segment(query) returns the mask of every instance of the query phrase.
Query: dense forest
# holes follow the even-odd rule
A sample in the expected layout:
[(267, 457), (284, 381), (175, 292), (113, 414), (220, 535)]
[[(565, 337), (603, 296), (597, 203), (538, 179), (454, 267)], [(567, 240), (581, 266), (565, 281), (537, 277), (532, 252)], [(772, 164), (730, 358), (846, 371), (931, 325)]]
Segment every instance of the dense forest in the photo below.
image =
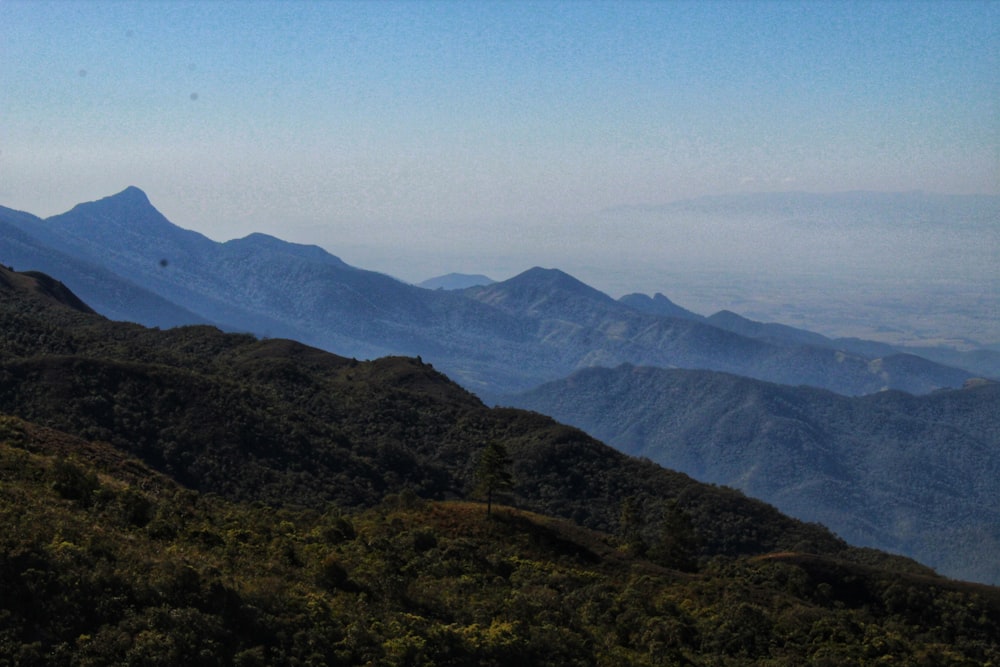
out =
[(107, 442), (194, 490), (219, 494), (231, 500), (315, 507), (335, 502), (345, 507), (372, 507), (386, 494), (408, 489), (427, 499), (463, 499), (472, 490), (478, 453), (492, 442), (501, 442), (511, 455), (513, 482), (508, 501), (524, 509), (567, 518), (594, 529), (612, 532), (618, 524), (622, 499), (636, 496), (655, 513), (659, 505), (673, 500), (689, 514), (702, 536), (702, 554), (750, 552), (803, 547), (837, 554), (848, 546), (821, 527), (791, 520), (767, 505), (729, 489), (699, 484), (689, 477), (622, 454), (575, 429), (528, 411), (489, 408), (419, 359), (395, 357), (360, 363), (289, 341), (223, 333), (211, 327), (185, 327), (162, 331), (109, 321), (91, 314), (45, 305), (23, 291), (7, 290), (0, 307), (4, 338), (0, 340), (0, 411), (92, 440)]
[(505, 404), (538, 411), (578, 427), (629, 455), (642, 456), (706, 482), (733, 486), (798, 518), (825, 524), (850, 542), (907, 555), (953, 577), (1000, 585), (1000, 504), (1000, 382), (970, 379), (963, 388), (916, 395), (891, 390), (853, 398), (814, 388), (785, 386), (706, 370), (664, 369), (623, 365), (613, 369), (590, 368), (506, 400)]
[[(706, 485), (643, 460), (626, 457), (581, 432), (534, 413), (489, 408), (418, 359), (350, 360), (285, 340), (262, 340), (201, 327), (160, 331), (104, 320), (44, 276), (0, 271), (0, 573), (0, 665), (362, 665), (739, 665), (996, 664), (1000, 657), (1000, 589), (949, 580), (910, 560), (850, 546), (820, 526), (796, 521), (731, 489)], [(502, 445), (510, 484), (499, 490), (490, 516), (476, 485), (484, 450)]]

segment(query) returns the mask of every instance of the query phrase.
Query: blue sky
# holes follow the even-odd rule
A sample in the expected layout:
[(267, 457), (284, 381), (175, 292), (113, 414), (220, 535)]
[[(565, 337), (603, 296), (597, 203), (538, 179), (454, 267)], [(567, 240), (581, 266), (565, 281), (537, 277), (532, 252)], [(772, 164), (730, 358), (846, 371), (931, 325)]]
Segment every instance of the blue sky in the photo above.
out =
[[(317, 242), (353, 263), (387, 270), (413, 252), (439, 252), (451, 258), (482, 253), (509, 227), (527, 248), (566, 229), (566, 221), (606, 209), (733, 192), (883, 190), (997, 194), (1000, 190), (1000, 3), (996, 2), (444, 2), (0, 2), (0, 204), (46, 216), (137, 184), (173, 222), (222, 240), (261, 230), (290, 240)], [(472, 260), (441, 271), (477, 268)]]

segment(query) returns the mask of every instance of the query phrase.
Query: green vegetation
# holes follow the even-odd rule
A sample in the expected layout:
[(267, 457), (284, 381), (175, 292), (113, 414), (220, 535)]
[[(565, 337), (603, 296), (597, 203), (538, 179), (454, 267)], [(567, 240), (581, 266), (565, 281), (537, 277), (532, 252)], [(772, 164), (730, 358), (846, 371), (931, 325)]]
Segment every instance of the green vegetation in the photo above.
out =
[(484, 521), (481, 506), (458, 502), (427, 502), (407, 493), (392, 495), (371, 509), (349, 514), (335, 507), (297, 510), (230, 501), (189, 491), (105, 445), (88, 443), (11, 418), (3, 418), (0, 446), (0, 584), (0, 665), (261, 665), (265, 664), (392, 665), (852, 665), (897, 664), (929, 665), (996, 664), (1000, 657), (1000, 590), (920, 575), (901, 574), (832, 558), (787, 553), (748, 558), (714, 557), (695, 574), (680, 573), (631, 552), (620, 539), (503, 505), (495, 509), (493, 521)]
[(361, 363), (286, 340), (257, 340), (251, 336), (226, 334), (209, 327), (186, 327), (163, 331), (109, 321), (39, 300), (31, 286), (3, 291), (0, 306), (0, 410), (86, 439), (108, 442), (193, 490), (218, 494), (235, 501), (318, 508), (333, 502), (345, 508), (369, 507), (407, 488), (422, 499), (465, 499), (476, 489), (476, 463), (485, 443), (498, 443), (510, 454), (513, 484), (505, 496), (511, 503), (526, 510), (570, 519), (590, 528), (613, 533), (617, 530), (621, 498), (642, 497), (651, 523), (665, 502), (673, 501), (686, 512), (700, 536), (698, 556), (752, 554), (791, 549), (837, 554), (849, 548), (821, 527), (795, 521), (733, 490), (699, 484), (686, 476), (623, 455), (582, 433), (540, 415), (510, 409), (491, 409), (420, 360), (396, 357)]
[[(29, 277), (0, 270), (0, 647), (0, 665), (755, 665), (1000, 665), (1000, 590), (945, 580), (910, 560), (850, 547), (821, 527), (791, 520), (764, 503), (621, 454), (572, 428), (530, 412), (488, 408), (419, 360), (395, 358), (359, 363), (287, 341), (226, 334), (204, 326), (161, 331), (107, 321), (41, 297)], [(489, 470), (507, 505), (469, 503)]]
[(981, 380), (966, 387), (919, 396), (891, 391), (860, 397), (847, 397), (808, 387), (789, 387), (716, 372), (624, 366), (613, 369), (587, 369), (509, 400), (510, 404), (544, 413), (581, 428), (626, 453), (643, 456), (707, 482), (736, 486), (751, 496), (769, 501), (793, 516), (825, 524), (849, 541), (909, 555), (952, 576), (1000, 585), (1000, 504), (1000, 448), (1000, 383)]

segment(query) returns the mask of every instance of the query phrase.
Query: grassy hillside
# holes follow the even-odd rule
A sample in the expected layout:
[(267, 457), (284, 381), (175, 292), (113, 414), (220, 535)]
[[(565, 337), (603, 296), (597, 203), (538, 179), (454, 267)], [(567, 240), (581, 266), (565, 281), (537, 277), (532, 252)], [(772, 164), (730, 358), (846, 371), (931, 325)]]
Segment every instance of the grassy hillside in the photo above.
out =
[(263, 665), (267, 664), (388, 665), (733, 665), (994, 664), (1000, 657), (1000, 591), (919, 574), (899, 573), (834, 558), (787, 552), (747, 558), (714, 557), (693, 574), (667, 568), (635, 552), (622, 538), (581, 528), (566, 521), (503, 506), (490, 521), (479, 503), (423, 501), (408, 493), (392, 495), (370, 509), (348, 513), (333, 505), (307, 510), (232, 501), (190, 491), (107, 445), (88, 442), (7, 416), (0, 418), (0, 572), (0, 665)]

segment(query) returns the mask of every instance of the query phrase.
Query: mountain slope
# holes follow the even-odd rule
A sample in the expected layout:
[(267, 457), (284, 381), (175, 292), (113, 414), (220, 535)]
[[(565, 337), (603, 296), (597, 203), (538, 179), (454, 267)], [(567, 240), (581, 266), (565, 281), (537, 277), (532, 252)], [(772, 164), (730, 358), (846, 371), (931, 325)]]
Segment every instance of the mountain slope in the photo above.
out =
[(764, 323), (756, 322), (732, 312), (723, 310), (710, 316), (705, 320), (713, 325), (748, 337), (765, 340), (781, 344), (788, 344), (828, 346), (832, 343), (829, 339), (819, 334), (775, 323)]
[(793, 346), (808, 345), (835, 349), (875, 359), (887, 358), (899, 355), (917, 356), (941, 365), (950, 366), (985, 377), (1000, 379), (1000, 352), (986, 349), (959, 350), (943, 347), (926, 347), (894, 346), (879, 342), (852, 338), (839, 338), (831, 339), (813, 332), (777, 323), (763, 323), (751, 320), (730, 311), (720, 311), (705, 319), (712, 325), (741, 335), (780, 345)]
[(486, 285), (496, 282), (487, 276), (480, 274), (472, 274), (450, 273), (444, 275), (435, 277), (418, 283), (419, 287), (435, 290), (440, 289), (448, 290), (465, 289), (470, 287)]
[[(919, 393), (963, 383), (970, 373), (926, 363), (913, 376), (901, 365), (883, 364), (873, 369), (870, 358), (819, 347), (778, 345), (729, 332), (706, 323), (643, 312), (611, 298), (560, 271), (533, 269), (501, 283), (458, 291), (428, 290), (404, 284), (385, 275), (352, 267), (319, 248), (288, 243), (260, 234), (220, 244), (169, 223), (136, 187), (117, 195), (78, 206), (64, 214), (31, 224), (15, 215), (10, 221), (41, 244), (101, 266), (129, 282), (226, 329), (294, 339), (351, 357), (368, 358), (393, 354), (420, 355), (483, 397), (528, 388), (588, 366), (626, 363), (721, 370), (783, 383), (819, 385), (846, 394), (864, 394), (891, 387)], [(71, 284), (54, 266), (53, 276)]]
[(683, 664), (799, 665), (813, 662), (990, 663), (1000, 658), (1000, 590), (821, 556), (793, 553), (716, 561), (701, 574), (681, 573), (622, 547), (616, 536), (590, 531), (561, 520), (503, 506), (488, 522), (480, 504), (425, 502), (403, 493), (369, 510), (347, 513), (330, 503), (319, 511), (232, 502), (187, 490), (106, 444), (87, 441), (0, 414), (0, 588), (0, 661), (8, 665), (149, 664), (389, 665), (422, 664), (451, 665)]
[(619, 301), (635, 310), (654, 315), (702, 321), (704, 317), (675, 304), (663, 294), (657, 293), (651, 297), (645, 294), (633, 293), (622, 296)]
[[(198, 326), (159, 331), (115, 322), (67, 307), (42, 303), (23, 277), (0, 280), (0, 410), (77, 436), (111, 443), (195, 490), (216, 492), (235, 500), (318, 506), (333, 500), (346, 506), (371, 506), (387, 494), (408, 488), (428, 498), (463, 498), (471, 482), (475, 456), (485, 443), (501, 440), (511, 452), (517, 479), (512, 498), (522, 507), (569, 518), (598, 529), (613, 530), (618, 522), (619, 504), (624, 497), (647, 497), (661, 503), (674, 498), (689, 514), (703, 540), (704, 553), (747, 553), (810, 546), (810, 550), (840, 554), (847, 546), (822, 529), (786, 519), (770, 507), (733, 492), (697, 484), (688, 477), (625, 456), (575, 430), (538, 415), (509, 410), (492, 410), (423, 362), (401, 357), (359, 363), (287, 340), (261, 340)], [(0, 276), (17, 275), (0, 268)]]
[(732, 485), (806, 520), (823, 522), (851, 542), (904, 553), (953, 575), (990, 582), (1000, 581), (995, 553), (1000, 544), (1000, 511), (994, 503), (1000, 492), (1000, 383), (983, 383), (964, 389), (917, 396), (894, 392), (851, 398), (803, 387), (793, 388), (713, 372), (640, 368), (625, 365), (614, 369), (590, 369), (509, 399), (506, 403), (545, 413), (579, 427), (630, 454), (644, 456), (708, 482)]
[(174, 326), (178, 324), (208, 323), (209, 320), (125, 279), (97, 262), (89, 261), (58, 249), (49, 242), (43, 241), (25, 230), (36, 230), (45, 223), (36, 217), (0, 207), (0, 254), (3, 262), (19, 269), (32, 269), (56, 276), (64, 283), (72, 284), (80, 296), (102, 313), (113, 319), (141, 322), (149, 326)]

